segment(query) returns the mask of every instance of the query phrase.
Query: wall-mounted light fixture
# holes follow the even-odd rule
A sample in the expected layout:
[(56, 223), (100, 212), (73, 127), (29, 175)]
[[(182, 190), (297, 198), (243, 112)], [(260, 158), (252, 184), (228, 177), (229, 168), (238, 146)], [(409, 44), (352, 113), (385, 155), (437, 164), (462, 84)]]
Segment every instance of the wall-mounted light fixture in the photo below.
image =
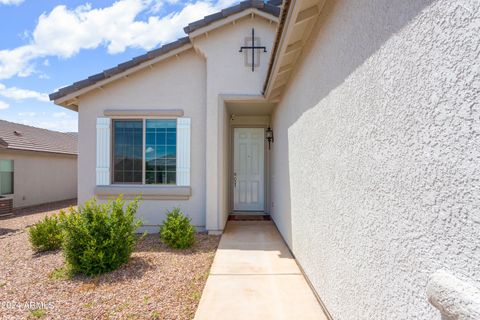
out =
[(270, 151), (270, 144), (274, 142), (274, 138), (273, 131), (270, 126), (266, 129), (265, 135), (266, 139), (268, 142), (268, 147)]

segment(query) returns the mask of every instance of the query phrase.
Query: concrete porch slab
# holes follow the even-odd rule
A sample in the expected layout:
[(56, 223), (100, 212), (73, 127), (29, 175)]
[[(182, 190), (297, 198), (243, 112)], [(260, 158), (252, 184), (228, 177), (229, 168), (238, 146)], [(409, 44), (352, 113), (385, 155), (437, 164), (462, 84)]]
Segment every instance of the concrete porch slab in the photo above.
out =
[(229, 221), (222, 237), (205, 287), (195, 316), (196, 320), (211, 319), (327, 319), (314, 295), (291, 254), (277, 230), (271, 221)]

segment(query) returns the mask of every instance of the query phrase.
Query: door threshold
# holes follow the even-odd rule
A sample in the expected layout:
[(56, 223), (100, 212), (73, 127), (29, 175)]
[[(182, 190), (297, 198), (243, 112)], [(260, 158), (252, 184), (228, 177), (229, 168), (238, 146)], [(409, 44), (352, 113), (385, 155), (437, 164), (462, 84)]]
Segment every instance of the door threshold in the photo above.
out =
[(257, 215), (261, 216), (264, 215), (268, 215), (268, 213), (266, 213), (263, 211), (234, 211), (230, 212), (230, 215)]
[(271, 219), (270, 215), (266, 214), (245, 214), (247, 213), (238, 214), (234, 213), (236, 214), (230, 214), (228, 217), (228, 221), (270, 221)]

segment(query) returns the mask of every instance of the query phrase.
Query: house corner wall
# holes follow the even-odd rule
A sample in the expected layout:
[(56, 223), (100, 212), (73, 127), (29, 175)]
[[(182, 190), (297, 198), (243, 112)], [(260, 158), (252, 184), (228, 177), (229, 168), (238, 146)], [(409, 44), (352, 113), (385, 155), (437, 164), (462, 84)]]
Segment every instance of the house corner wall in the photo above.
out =
[(480, 64), (479, 29), (480, 3), (474, 0), (438, 1), (341, 0), (327, 1), (311, 40), (272, 119), (275, 136), (271, 157), (272, 216), (279, 229), (334, 319), (439, 319), (440, 315), (426, 300), (425, 287), (430, 275), (441, 267), (479, 287), (480, 227), (479, 209), (480, 197), (480, 145), (478, 141), (480, 133)]
[(65, 200), (73, 199), (77, 198), (77, 156), (73, 155), (42, 152), (21, 151), (13, 150), (4, 150), (0, 152), (0, 159), (14, 160), (14, 185), (13, 204), (14, 208), (24, 207)]

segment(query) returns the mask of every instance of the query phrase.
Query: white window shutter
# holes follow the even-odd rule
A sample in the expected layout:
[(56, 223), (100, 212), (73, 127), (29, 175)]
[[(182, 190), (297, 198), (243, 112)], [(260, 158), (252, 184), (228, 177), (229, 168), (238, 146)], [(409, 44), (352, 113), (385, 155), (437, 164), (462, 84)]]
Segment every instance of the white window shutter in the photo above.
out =
[(110, 146), (111, 118), (97, 117), (96, 132), (96, 185), (110, 185)]
[(176, 164), (177, 168), (176, 179), (177, 185), (182, 186), (190, 186), (190, 152), (191, 130), (191, 118), (182, 117), (177, 119), (177, 157)]

